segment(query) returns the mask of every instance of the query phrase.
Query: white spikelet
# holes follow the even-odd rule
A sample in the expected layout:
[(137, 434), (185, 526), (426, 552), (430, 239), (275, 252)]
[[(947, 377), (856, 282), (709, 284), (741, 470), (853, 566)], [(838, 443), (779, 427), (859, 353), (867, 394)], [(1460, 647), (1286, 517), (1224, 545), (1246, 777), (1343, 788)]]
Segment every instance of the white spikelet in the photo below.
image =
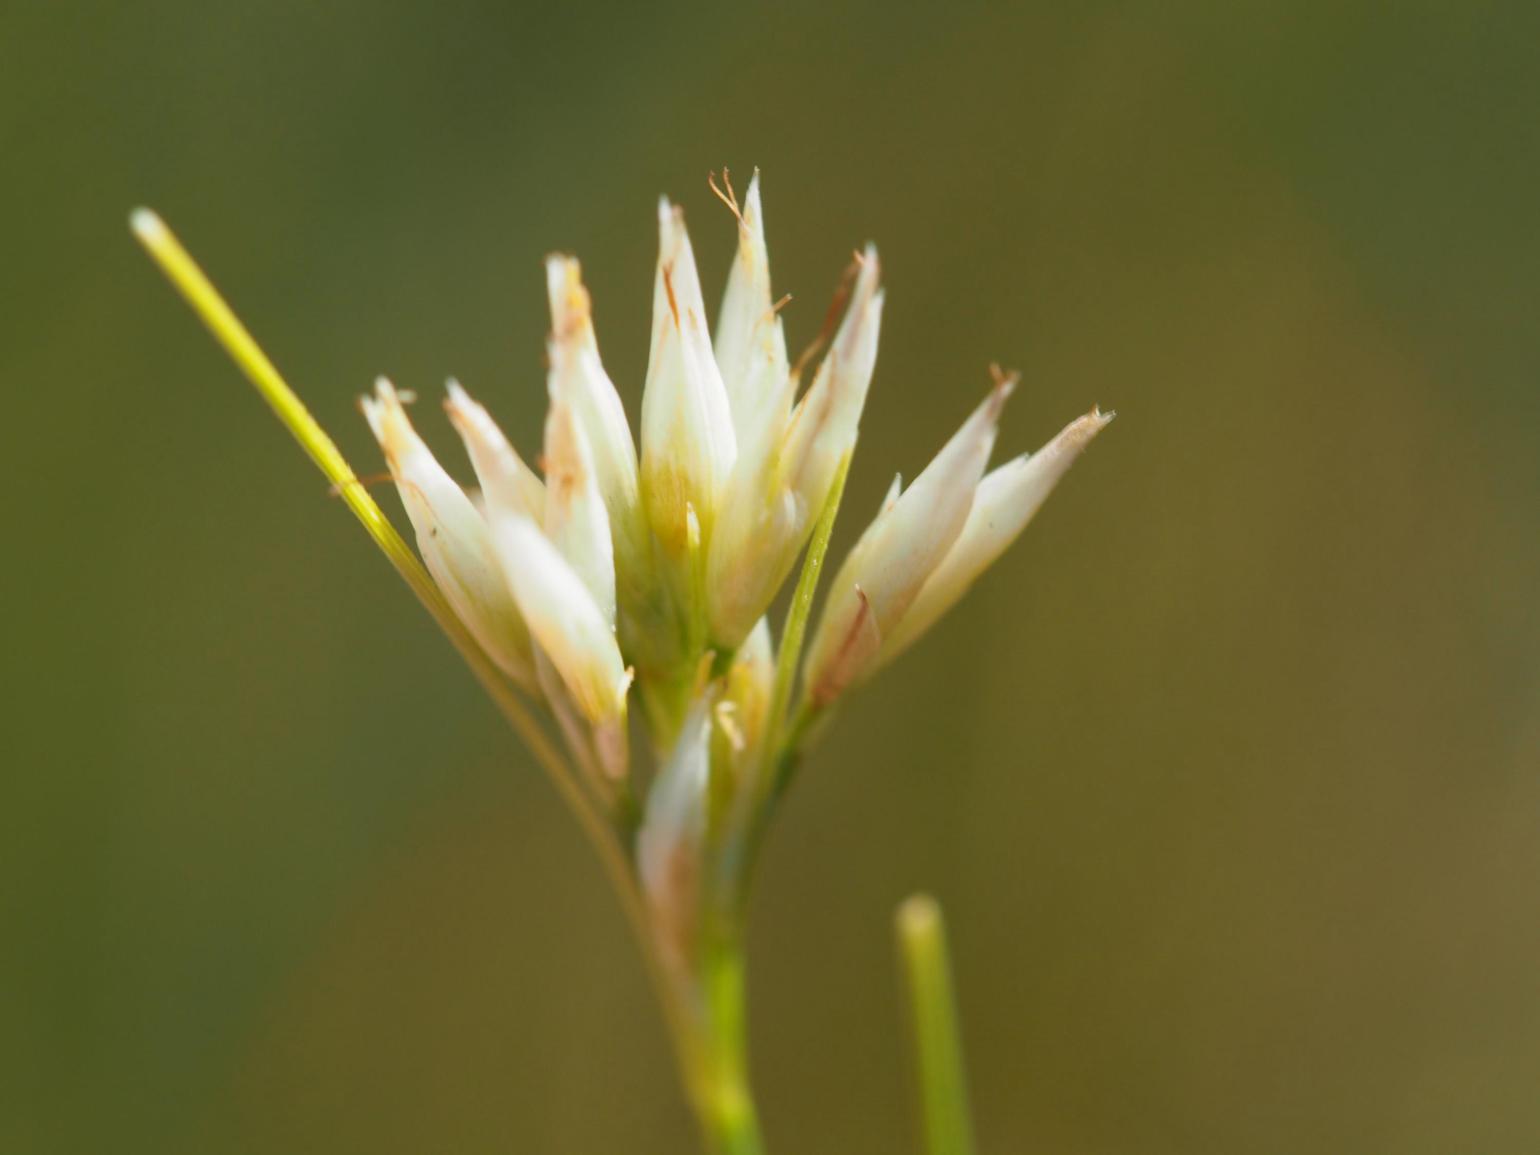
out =
[(414, 531), (424, 563), (456, 613), (495, 663), (528, 689), (535, 686), (529, 632), (501, 572), (493, 550), (485, 520), (460, 485), (449, 476), (417, 434), (403, 408), (401, 397), (388, 380), (379, 378), (373, 395), (359, 401), (366, 419), (380, 445)]
[(610, 627), (614, 628), (616, 608), (616, 570), (607, 511), (596, 478), (592, 454), (586, 435), (563, 398), (554, 398), (547, 415), (544, 465), (547, 477), (545, 533), (582, 580)]
[(755, 435), (767, 430), (777, 439), (789, 413), (792, 391), (783, 326), (773, 303), (758, 173), (754, 174), (740, 210), (724, 171), (728, 191), (722, 194), (738, 221), (738, 246), (718, 317), (713, 349), (728, 399), (740, 453)]
[(1037, 452), (1015, 458), (987, 474), (978, 484), (969, 516), (956, 542), (926, 581), (916, 599), (883, 641), (880, 661), (885, 663), (898, 655), (932, 627), (964, 595), (978, 577), (995, 562), (1020, 535), (1080, 453), (1114, 416), (1094, 410), (1074, 421)]
[(630, 674), (625, 667), (612, 628), (579, 575), (534, 522), (526, 516), (492, 514), (490, 524), (493, 547), (532, 636), (553, 664), (582, 714), (595, 725), (625, 718)]
[(645, 570), (647, 534), (640, 496), (638, 459), (635, 443), (618, 393), (600, 359), (592, 317), (591, 299), (582, 281), (580, 263), (573, 257), (554, 255), (546, 260), (547, 285), (553, 326), (548, 351), (550, 361), (549, 388), (551, 399), (565, 401), (590, 445), (595, 479), (606, 506), (618, 565), (623, 572), (638, 573)]
[(738, 454), (726, 391), (711, 350), (699, 280), (682, 213), (664, 200), (659, 207), (660, 251), (655, 283), (653, 336), (642, 406), (642, 449), (641, 472), (643, 500), (651, 526), (663, 548), (672, 558), (681, 556), (686, 546), (686, 509), (692, 506), (709, 536), (721, 490)]
[(992, 450), (1000, 413), (1014, 385), (1014, 378), (1003, 378), (914, 482), (873, 520), (837, 573), (806, 661), (805, 681), (815, 702), (825, 705), (871, 670), (884, 636), (894, 628), (959, 535), (968, 516), (974, 492)]
[(840, 467), (854, 448), (861, 414), (874, 367), (883, 299), (878, 287), (879, 265), (875, 249), (868, 248), (860, 263), (851, 300), (831, 348), (807, 393), (783, 428), (766, 422), (744, 447), (723, 497), (721, 523), (711, 540), (708, 563), (708, 623), (714, 643), (730, 648), (741, 642), (786, 579), (823, 508)]

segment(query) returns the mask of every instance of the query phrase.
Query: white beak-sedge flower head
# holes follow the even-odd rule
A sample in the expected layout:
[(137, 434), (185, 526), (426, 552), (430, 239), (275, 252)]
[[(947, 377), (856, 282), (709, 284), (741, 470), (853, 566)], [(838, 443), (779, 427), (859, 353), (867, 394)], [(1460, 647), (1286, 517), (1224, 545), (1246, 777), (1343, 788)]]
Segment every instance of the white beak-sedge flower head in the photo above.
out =
[(374, 396), (359, 400), (367, 422), (381, 446), (416, 537), (425, 565), (462, 621), (499, 667), (528, 689), (534, 686), (529, 633), (496, 560), (486, 522), (461, 486), (449, 476), (417, 434), (405, 412), (401, 397), (389, 381), (381, 377), (376, 383)]
[[(716, 745), (747, 766), (778, 690), (774, 651), (764, 614), (794, 566), (855, 447), (876, 360), (884, 303), (878, 254), (871, 245), (858, 254), (826, 323), (827, 350), (803, 397), (795, 399), (802, 363), (789, 365), (779, 306), (773, 299), (758, 173), (741, 204), (723, 172), (724, 189), (711, 184), (737, 220), (738, 244), (712, 337), (684, 215), (665, 198), (659, 204), (659, 251), (638, 457), (619, 397), (599, 358), (589, 300), (576, 259), (554, 255), (545, 262), (552, 321), (542, 481), (519, 457), (482, 407), (451, 381), (446, 408), (466, 444), (484, 494), (485, 519), (432, 460), (386, 385), (367, 409), (397, 474), (428, 565), (457, 609), (523, 684), (543, 671), (550, 707), (580, 716), (612, 774), (623, 735), (632, 661), (642, 670), (653, 742), (671, 750), (692, 698), (701, 693), (694, 667), (713, 652)], [(835, 576), (802, 665), (803, 703), (818, 712), (914, 642), (940, 618), (1020, 533), (1075, 457), (1110, 418), (1093, 410), (1042, 448), (985, 474), (1001, 413), (1016, 380), (998, 373), (993, 390), (906, 491), (899, 479)], [(488, 609), (499, 589), (471, 564), (479, 549), (503, 570), (509, 599)], [(447, 517), (458, 530), (447, 548), (435, 526)]]
[(642, 404), (641, 476), (644, 505), (656, 538), (669, 558), (680, 559), (687, 550), (689, 511), (694, 510), (704, 536), (710, 534), (719, 495), (738, 453), (727, 394), (711, 348), (700, 284), (682, 213), (665, 199), (659, 205), (660, 250), (655, 281), (652, 343)]
[[(759, 839), (799, 760), (840, 696), (922, 636), (1017, 537), (1079, 453), (1110, 419), (1093, 409), (1037, 452), (984, 474), (1013, 379), (996, 373), (996, 387), (905, 491), (897, 480), (834, 578), (804, 658), (803, 644), (875, 365), (884, 301), (875, 248), (858, 256), (824, 325), (829, 350), (799, 402), (801, 372), (824, 337), (793, 368), (772, 291), (757, 173), (740, 207), (724, 170), (722, 196), (738, 222), (738, 246), (712, 340), (684, 217), (663, 200), (639, 455), (619, 397), (599, 358), (588, 296), (576, 260), (555, 256), (545, 262), (552, 319), (541, 479), (521, 458), (485, 410), (451, 380), (445, 409), (470, 453), (485, 510), (441, 468), (410, 424), (398, 393), (383, 378), (361, 407), (386, 457), (417, 538), (421, 564), (344, 458), (170, 231), (147, 209), (130, 218), (140, 240), (302, 446), (458, 650), (571, 804), (653, 947), (692, 1079), (722, 1057), (713, 1049), (738, 1009), (719, 998), (736, 976), (733, 952), (703, 954), (703, 943), (731, 948)], [(777, 644), (764, 615), (805, 546), (807, 555)], [(638, 726), (653, 754), (650, 785), (628, 749), (634, 668)], [(566, 743), (566, 758), (552, 741), (552, 721)]]
[[(338, 451), (165, 226), (147, 211), (132, 217), (137, 235), (308, 452), (555, 777), (642, 896), (666, 951), (682, 960), (695, 948), (702, 878), (730, 886), (796, 760), (837, 699), (923, 635), (1020, 533), (1072, 462), (1109, 419), (1096, 410), (1072, 423), (1041, 450), (985, 474), (1001, 412), (1015, 380), (997, 373), (995, 388), (908, 488), (896, 482), (834, 577), (805, 653), (802, 645), (875, 367), (885, 299), (876, 249), (856, 255), (817, 342), (792, 366), (771, 281), (758, 174), (740, 204), (724, 171), (718, 192), (737, 220), (737, 246), (713, 336), (681, 211), (661, 201), (650, 354), (641, 406), (640, 452), (598, 350), (589, 297), (576, 259), (552, 255), (544, 264), (550, 307), (548, 396), (539, 474), (525, 463), (484, 408), (453, 380), (444, 406), (468, 453), (482, 492), (478, 500), (451, 479), (413, 429), (397, 392), (383, 379), (362, 403), (416, 533), (420, 565)], [(634, 669), (638, 720), (658, 767), (650, 783), (631, 764), (628, 736)], [(764, 616), (804, 549), (808, 552), (778, 644)], [(565, 738), (571, 765), (556, 752), (518, 687)], [(825, 346), (826, 353), (799, 401), (803, 367)], [(724, 873), (703, 874), (715, 854)]]
[(815, 703), (825, 706), (872, 669), (884, 637), (897, 624), (962, 531), (994, 443), (1000, 414), (1016, 380), (1002, 377), (982, 403), (907, 490), (888, 503), (864, 533), (832, 581), (830, 596), (808, 655), (804, 678)]
[(979, 482), (967, 520), (956, 542), (926, 581), (917, 597), (892, 631), (883, 640), (880, 662), (885, 663), (909, 647), (962, 598), (977, 578), (996, 561), (1020, 535), (1057, 484), (1092, 439), (1111, 421), (1114, 415), (1095, 409), (1074, 421), (1035, 453), (1022, 455), (994, 469)]

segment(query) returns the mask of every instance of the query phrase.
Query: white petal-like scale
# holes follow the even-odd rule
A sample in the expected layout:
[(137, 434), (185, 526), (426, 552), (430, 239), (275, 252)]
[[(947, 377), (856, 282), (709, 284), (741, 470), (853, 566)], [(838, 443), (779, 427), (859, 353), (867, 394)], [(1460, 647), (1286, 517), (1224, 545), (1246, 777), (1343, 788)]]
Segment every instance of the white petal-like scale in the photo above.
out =
[(879, 266), (875, 250), (869, 247), (862, 259), (847, 312), (813, 384), (781, 433), (779, 427), (765, 424), (744, 447), (723, 494), (721, 519), (710, 543), (707, 572), (708, 624), (714, 643), (729, 647), (739, 643), (786, 579), (824, 506), (841, 463), (853, 450), (874, 366), (883, 298), (878, 288)]
[(396, 390), (387, 379), (378, 379), (374, 396), (360, 399), (364, 415), (381, 446), (415, 534), (424, 563), (456, 613), (497, 665), (527, 688), (535, 686), (529, 633), (512, 597), (493, 552), (486, 522), (462, 487), (449, 476), (413, 429)]
[(710, 777), (710, 705), (703, 699), (689, 712), (676, 745), (659, 770), (648, 793), (644, 820), (637, 834), (636, 857), (642, 888), (655, 920), (660, 942), (676, 963), (689, 953), (699, 906), (700, 850), (705, 837)]
[(740, 452), (751, 438), (768, 426), (777, 437), (789, 411), (792, 393), (784, 330), (773, 303), (758, 175), (756, 171), (741, 209), (725, 194), (738, 219), (739, 243), (719, 314), (713, 349), (728, 399)]
[(455, 379), (448, 381), (445, 408), (452, 423), (461, 436), (481, 486), (483, 503), (489, 511), (507, 514), (520, 514), (539, 520), (544, 518), (546, 496), (544, 484), (525, 463), (484, 408), (471, 397)]
[(582, 282), (579, 262), (572, 257), (552, 256), (546, 260), (547, 284), (553, 326), (548, 351), (551, 365), (548, 382), (550, 396), (569, 405), (591, 448), (595, 479), (606, 505), (616, 554), (622, 570), (638, 573), (647, 569), (647, 531), (641, 505), (637, 451), (622, 402), (600, 359), (592, 318), (590, 297)]
[(490, 523), (493, 547), (531, 634), (556, 668), (579, 710), (595, 726), (624, 718), (630, 678), (609, 623), (577, 573), (535, 523), (525, 516), (493, 514)]
[(547, 475), (545, 533), (581, 578), (612, 629), (615, 622), (616, 598), (615, 564), (607, 511), (595, 477), (592, 455), (587, 438), (567, 404), (558, 398), (553, 399), (546, 422), (544, 467)]
[(815, 701), (826, 704), (871, 670), (883, 637), (896, 625), (961, 532), (994, 443), (999, 415), (1015, 381), (1007, 378), (1001, 381), (907, 490), (881, 512), (864, 533), (832, 581), (828, 602), (806, 659), (806, 682)]
[(787, 434), (781, 469), (783, 481), (788, 487), (811, 498), (827, 491), (842, 459), (855, 445), (876, 359), (884, 299), (879, 287), (880, 263), (875, 246), (868, 246), (862, 255), (850, 303), (842, 323), (807, 392), (795, 409)]
[(979, 482), (967, 521), (956, 542), (924, 584), (918, 596), (883, 641), (880, 661), (885, 663), (904, 651), (960, 600), (976, 579), (1012, 545), (1087, 444), (1112, 420), (1112, 415), (1095, 410), (1075, 420), (1036, 453), (1020, 456), (990, 472)]
[(686, 508), (692, 506), (709, 536), (719, 496), (738, 453), (726, 392), (711, 349), (698, 276), (682, 214), (665, 200), (660, 205), (660, 253), (655, 283), (653, 339), (642, 405), (642, 450), (641, 473), (644, 504), (655, 535), (671, 557), (680, 558), (686, 547)]

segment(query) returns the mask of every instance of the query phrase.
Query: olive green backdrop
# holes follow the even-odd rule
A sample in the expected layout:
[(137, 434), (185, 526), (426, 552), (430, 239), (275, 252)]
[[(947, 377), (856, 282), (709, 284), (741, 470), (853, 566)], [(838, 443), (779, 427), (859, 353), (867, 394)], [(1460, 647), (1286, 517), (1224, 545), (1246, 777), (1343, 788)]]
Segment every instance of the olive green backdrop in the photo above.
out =
[(379, 461), (352, 403), (378, 371), (429, 392), (457, 373), (532, 450), (543, 400), (543, 254), (560, 247), (585, 259), (606, 358), (634, 415), (645, 362), (657, 194), (687, 206), (707, 282), (725, 276), (734, 230), (704, 184), (708, 168), (762, 169), (774, 272), (795, 346), (811, 337), (853, 245), (880, 243), (891, 293), (883, 347), (838, 549), (849, 543), (896, 470), (915, 473), (982, 391), (992, 358), (1024, 371), (1001, 448), (1028, 449), (1096, 401), (1120, 413), (1018, 546), (942, 630), (855, 702), (803, 778), (763, 870), (752, 948), (756, 1070), (772, 1149), (803, 1154), (914, 1150), (903, 1020), (888, 938), (892, 906), (913, 888), (934, 888), (950, 911), (981, 1142), (985, 1153), (1526, 1152), (1540, 1148), (1540, 410), (1539, 11), (1533, 3), (777, 5), (220, 4), (154, 0), (0, 7), (0, 440), (6, 480), (0, 819), (0, 1150), (8, 1152), (682, 1152), (695, 1140), (625, 926), (572, 822), (422, 612), (130, 239), (125, 214), (147, 202), (178, 229), (362, 470)]

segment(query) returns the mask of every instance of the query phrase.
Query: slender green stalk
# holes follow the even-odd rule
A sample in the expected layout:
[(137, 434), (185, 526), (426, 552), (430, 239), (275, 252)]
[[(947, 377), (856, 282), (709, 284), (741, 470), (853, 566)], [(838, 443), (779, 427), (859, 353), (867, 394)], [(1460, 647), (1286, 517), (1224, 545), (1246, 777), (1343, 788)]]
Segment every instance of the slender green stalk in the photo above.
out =
[(840, 462), (806, 552), (781, 638), (757, 776), (739, 795), (721, 847), (722, 852), (715, 882), (723, 902), (733, 908), (735, 916), (741, 919), (761, 841), (800, 755), (800, 743), (807, 731), (808, 711), (804, 707), (788, 730), (787, 718), (809, 619), (839, 510), (851, 461), (850, 452)]
[(766, 755), (773, 771), (778, 769), (784, 729), (814, 599), (821, 576), (851, 463), (851, 454), (847, 453), (840, 463), (823, 509), (809, 544), (781, 637), (765, 743)]
[(782, 635), (761, 756), (760, 778), (741, 792), (725, 838), (719, 843), (717, 868), (705, 879), (707, 908), (697, 980), (701, 999), (704, 1067), (695, 1101), (709, 1149), (719, 1155), (763, 1155), (764, 1148), (748, 1077), (745, 969), (745, 926), (748, 894), (759, 846), (785, 784), (787, 764), (798, 756), (792, 746), (804, 735), (803, 712), (788, 734), (785, 726), (808, 622), (852, 458), (847, 454), (841, 462), (808, 547)]
[(926, 1155), (973, 1155), (974, 1143), (944, 924), (939, 904), (931, 896), (920, 894), (907, 899), (898, 909), (896, 917), (897, 941), (911, 1008)]
[(701, 1113), (709, 1148), (718, 1155), (763, 1155), (764, 1146), (749, 1081), (747, 1051), (745, 942), (741, 922), (734, 919), (730, 925), (715, 927), (704, 947), (700, 980), (707, 1024), (706, 1065)]

